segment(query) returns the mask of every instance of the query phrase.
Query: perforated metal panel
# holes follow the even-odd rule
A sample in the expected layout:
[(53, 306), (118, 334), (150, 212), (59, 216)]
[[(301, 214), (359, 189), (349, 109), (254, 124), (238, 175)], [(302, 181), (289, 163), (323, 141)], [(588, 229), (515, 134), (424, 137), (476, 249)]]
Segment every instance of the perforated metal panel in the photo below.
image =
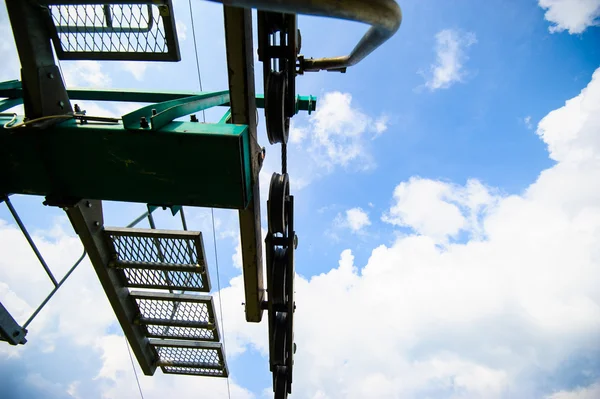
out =
[(161, 367), (164, 373), (177, 374), (183, 374), (218, 377), (227, 377), (228, 372), (221, 344), (217, 343), (192, 342), (150, 339), (149, 342), (155, 349), (159, 357), (157, 364)]
[(143, 229), (111, 228), (105, 228), (105, 236), (113, 258), (109, 265), (122, 270), (125, 285), (130, 287), (209, 292), (210, 286), (201, 233), (195, 232)]
[(191, 295), (134, 291), (129, 294), (135, 299), (140, 314), (139, 323), (145, 325), (148, 337), (157, 338), (167, 338), (219, 342), (219, 332), (212, 297), (203, 295)]
[(105, 0), (96, 4), (83, 3), (51, 0), (41, 2), (46, 4), (54, 45), (59, 59), (130, 60), (139, 60), (180, 61), (180, 56), (171, 0), (148, 1), (140, 0), (134, 4), (125, 1)]

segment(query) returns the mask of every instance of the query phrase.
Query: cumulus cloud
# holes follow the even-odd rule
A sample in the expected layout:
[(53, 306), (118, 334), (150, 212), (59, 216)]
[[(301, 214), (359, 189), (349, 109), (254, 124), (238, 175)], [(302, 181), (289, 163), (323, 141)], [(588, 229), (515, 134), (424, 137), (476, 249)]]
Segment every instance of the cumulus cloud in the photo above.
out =
[(352, 208), (345, 211), (344, 215), (339, 214), (336, 219), (338, 224), (342, 227), (348, 228), (353, 232), (358, 232), (362, 231), (364, 227), (371, 225), (368, 213), (361, 208), (357, 207), (356, 208)]
[[(597, 289), (600, 279), (598, 243), (600, 239), (600, 193), (597, 182), (600, 177), (600, 149), (592, 144), (600, 113), (595, 111), (596, 102), (590, 100), (600, 93), (597, 71), (589, 85), (574, 99), (542, 120), (537, 131), (558, 164), (542, 172), (536, 181), (520, 195), (505, 195), (473, 179), (462, 185), (415, 177), (399, 184), (394, 193), (394, 201), (385, 215), (390, 223), (410, 229), (391, 244), (378, 246), (364, 265), (356, 265), (351, 249), (342, 252), (338, 267), (308, 279), (297, 277), (296, 358), (295, 396), (304, 397), (452, 398), (591, 397), (595, 396), (596, 384), (571, 391), (572, 383), (600, 380), (600, 369), (596, 366), (578, 369), (577, 365), (597, 358), (600, 351), (600, 296)], [(479, 235), (440, 246), (438, 241), (462, 231), (478, 231)], [(590, 148), (589, 156), (579, 156), (580, 148)], [(547, 380), (554, 380), (556, 389), (545, 388)]]
[(444, 242), (450, 237), (454, 237), (461, 231), (466, 230), (472, 233), (480, 233), (481, 229), (480, 220), (482, 216), (495, 203), (497, 199), (486, 186), (476, 180), (469, 180), (464, 187), (440, 181), (413, 177), (409, 181), (400, 183), (394, 190), (394, 205), (382, 216), (382, 220), (393, 225), (408, 227), (414, 231), (432, 238), (439, 242)]
[(552, 23), (548, 30), (553, 33), (567, 30), (571, 34), (578, 34), (583, 32), (589, 27), (598, 25), (600, 21), (600, 0), (538, 0), (539, 6), (546, 10), (544, 18)]
[(317, 164), (331, 169), (336, 166), (349, 167), (367, 168), (373, 165), (366, 143), (366, 139), (381, 134), (387, 130), (389, 119), (385, 116), (380, 116), (375, 119), (363, 112), (352, 104), (352, 97), (349, 93), (329, 92), (320, 99), (318, 109), (310, 120), (310, 127), (295, 127), (292, 131), (292, 143), (308, 145), (308, 150)]
[(430, 73), (426, 75), (426, 81), (425, 86), (432, 91), (439, 89), (443, 89), (448, 88), (456, 82), (462, 82), (465, 75), (464, 64), (468, 58), (466, 54), (466, 49), (477, 42), (475, 34), (470, 32), (464, 33), (451, 29), (446, 29), (437, 33), (435, 37), (436, 41), (435, 49), (436, 55), (436, 61), (430, 67)]
[(600, 397), (600, 383), (595, 383), (588, 387), (579, 388), (569, 391), (564, 390), (553, 394), (547, 397), (547, 399), (596, 399)]
[[(288, 169), (290, 176), (290, 184), (292, 192), (305, 188), (312, 182), (328, 174), (340, 169), (359, 172), (375, 169), (376, 163), (371, 152), (372, 141), (384, 134), (390, 126), (390, 116), (386, 114), (369, 115), (358, 107), (349, 93), (328, 92), (318, 99), (318, 109), (309, 117), (307, 123), (292, 121), (288, 145)], [(281, 172), (281, 159), (279, 150), (275, 148), (267, 148), (267, 154), (260, 173), (261, 189), (261, 198), (268, 198), (269, 183), (273, 172)]]

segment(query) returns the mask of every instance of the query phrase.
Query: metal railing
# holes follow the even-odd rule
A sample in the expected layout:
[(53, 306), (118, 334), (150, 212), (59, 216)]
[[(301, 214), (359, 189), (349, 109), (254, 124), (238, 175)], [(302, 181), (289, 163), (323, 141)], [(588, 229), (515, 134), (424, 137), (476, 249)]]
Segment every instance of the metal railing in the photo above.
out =
[(305, 71), (334, 70), (343, 70), (358, 63), (392, 36), (398, 29), (402, 20), (402, 14), (399, 5), (393, 0), (323, 0), (317, 1), (309, 0), (208, 0), (229, 6), (258, 9), (268, 11), (295, 14), (302, 14), (336, 18), (366, 23), (371, 25), (370, 29), (367, 31), (349, 55), (314, 59), (306, 59), (302, 61), (301, 69)]

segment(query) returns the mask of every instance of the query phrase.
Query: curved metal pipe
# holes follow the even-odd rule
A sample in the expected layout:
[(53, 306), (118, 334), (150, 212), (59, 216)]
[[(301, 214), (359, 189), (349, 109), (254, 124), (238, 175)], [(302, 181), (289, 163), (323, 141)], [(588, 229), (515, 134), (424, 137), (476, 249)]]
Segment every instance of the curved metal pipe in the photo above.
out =
[(372, 25), (349, 55), (345, 56), (303, 60), (302, 70), (306, 71), (333, 70), (343, 70), (358, 63), (393, 35), (398, 29), (402, 20), (401, 10), (395, 0), (258, 0), (209, 0), (229, 6), (248, 8), (256, 8), (261, 10), (294, 14), (303, 14), (317, 16), (330, 17), (366, 23)]

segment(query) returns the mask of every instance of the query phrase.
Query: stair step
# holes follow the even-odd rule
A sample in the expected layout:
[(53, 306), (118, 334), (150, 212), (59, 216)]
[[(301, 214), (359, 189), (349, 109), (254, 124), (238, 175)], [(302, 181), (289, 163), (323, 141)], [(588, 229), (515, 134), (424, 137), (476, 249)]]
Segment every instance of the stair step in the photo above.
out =
[(135, 301), (139, 311), (139, 317), (134, 321), (146, 327), (148, 338), (165, 338), (181, 340), (191, 340), (219, 342), (220, 336), (212, 296), (202, 295), (178, 294), (141, 291), (132, 291), (129, 296)]
[(157, 352), (159, 359), (156, 364), (161, 367), (163, 373), (170, 374), (177, 374), (218, 377), (228, 377), (228, 370), (221, 343), (211, 342), (195, 342), (175, 340), (156, 339), (150, 338), (149, 343)]
[(131, 2), (104, 4), (99, 0), (97, 4), (87, 1), (56, 1), (45, 1), (48, 6), (48, 17), (51, 34), (58, 58), (65, 60), (128, 60), (151, 61), (180, 61), (180, 55), (171, 0), (150, 1), (139, 1), (139, 5)]
[(112, 256), (112, 260), (108, 266), (122, 270), (125, 286), (139, 288), (161, 289), (210, 292), (210, 282), (207, 268), (201, 232), (147, 229), (119, 228), (105, 228), (105, 238)]

